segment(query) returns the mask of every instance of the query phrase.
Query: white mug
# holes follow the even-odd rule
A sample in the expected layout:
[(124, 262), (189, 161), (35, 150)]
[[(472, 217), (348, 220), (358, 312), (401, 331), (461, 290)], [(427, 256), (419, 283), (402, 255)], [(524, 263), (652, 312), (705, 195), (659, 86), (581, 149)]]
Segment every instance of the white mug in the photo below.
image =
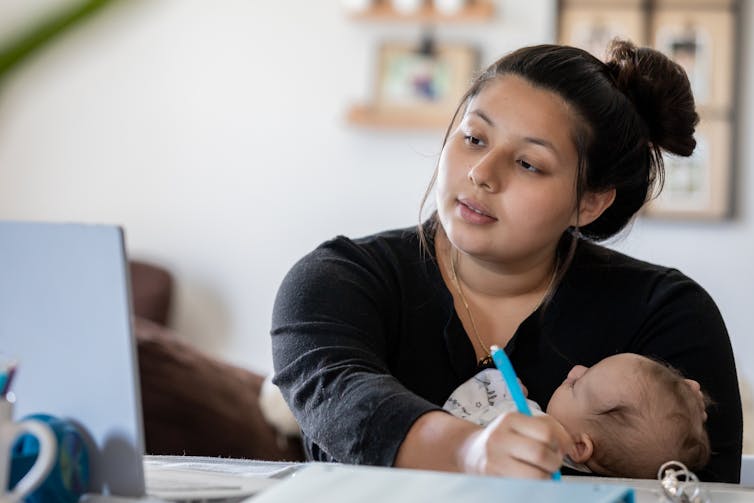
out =
[[(35, 420), (29, 420), (18, 422), (12, 421), (13, 411), (13, 403), (0, 397), (0, 503), (16, 503), (33, 491), (44, 481), (55, 463), (57, 450), (57, 442), (52, 430), (45, 424)], [(11, 464), (11, 450), (16, 440), (23, 434), (31, 434), (39, 440), (39, 453), (33, 466), (24, 476), (10, 491), (6, 492), (9, 479)]]

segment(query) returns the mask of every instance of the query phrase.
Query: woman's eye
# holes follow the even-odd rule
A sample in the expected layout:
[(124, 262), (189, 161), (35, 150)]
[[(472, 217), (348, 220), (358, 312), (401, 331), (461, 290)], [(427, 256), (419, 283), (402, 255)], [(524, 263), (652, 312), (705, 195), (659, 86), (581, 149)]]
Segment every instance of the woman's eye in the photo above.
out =
[(534, 173), (539, 173), (540, 171), (538, 168), (527, 162), (523, 160), (518, 160), (517, 162), (527, 171)]
[(465, 135), (464, 137), (464, 141), (469, 144), (477, 146), (482, 145), (482, 140), (478, 138), (471, 135)]

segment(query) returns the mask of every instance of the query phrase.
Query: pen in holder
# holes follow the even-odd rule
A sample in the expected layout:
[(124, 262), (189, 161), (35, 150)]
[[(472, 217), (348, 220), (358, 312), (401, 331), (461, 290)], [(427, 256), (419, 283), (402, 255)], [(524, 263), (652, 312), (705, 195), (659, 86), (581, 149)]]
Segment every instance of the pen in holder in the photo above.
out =
[(13, 422), (13, 407), (15, 399), (10, 389), (17, 367), (15, 361), (0, 356), (0, 503), (14, 503), (22, 499), (28, 503), (75, 503), (87, 491), (89, 484), (89, 469), (88, 454), (84, 437), (76, 425), (69, 421), (45, 414), (37, 414), (25, 417), (21, 421)]
[(3, 364), (2, 367), (4, 367), (0, 371), (0, 398), (5, 398), (8, 396), (13, 379), (16, 369), (16, 363), (11, 361)]

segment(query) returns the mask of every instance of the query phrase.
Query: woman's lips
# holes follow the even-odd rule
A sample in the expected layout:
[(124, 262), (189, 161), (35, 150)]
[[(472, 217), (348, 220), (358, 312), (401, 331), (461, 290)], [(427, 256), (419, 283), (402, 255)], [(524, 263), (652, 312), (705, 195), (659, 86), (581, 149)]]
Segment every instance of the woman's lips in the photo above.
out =
[(457, 202), (457, 209), (459, 214), (462, 219), (470, 223), (477, 224), (486, 224), (495, 222), (497, 219), (489, 214), (487, 210), (483, 206), (476, 202), (468, 199), (459, 199)]

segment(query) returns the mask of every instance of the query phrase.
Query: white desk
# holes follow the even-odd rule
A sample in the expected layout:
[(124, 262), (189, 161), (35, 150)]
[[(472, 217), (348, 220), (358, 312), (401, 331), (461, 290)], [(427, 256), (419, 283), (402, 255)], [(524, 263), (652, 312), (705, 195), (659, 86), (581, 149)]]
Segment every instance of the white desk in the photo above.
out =
[[(216, 486), (234, 486), (242, 488), (250, 494), (254, 493), (263, 494), (267, 488), (274, 488), (289, 479), (291, 474), (310, 464), (304, 463), (282, 463), (257, 461), (173, 456), (146, 456), (145, 461), (145, 474), (148, 487), (161, 487), (162, 491), (152, 494), (166, 495), (165, 489), (175, 489), (183, 480), (195, 485), (207, 482)], [(659, 482), (654, 480), (616, 479), (589, 477), (563, 476), (563, 482), (624, 485), (634, 488), (637, 503), (657, 503), (661, 494)], [(754, 502), (754, 488), (745, 488), (735, 484), (703, 483), (702, 486), (707, 490), (712, 502), (735, 503)], [(323, 494), (319, 500), (317, 495), (311, 494), (307, 499), (307, 503), (326, 502), (331, 498)], [(408, 476), (396, 482), (405, 484), (409, 494), (411, 471), (401, 471)], [(371, 498), (367, 495), (359, 494), (358, 502), (383, 501), (377, 496)], [(185, 498), (191, 495), (191, 490), (179, 494)], [(339, 489), (334, 487), (327, 490), (335, 492)], [(248, 502), (253, 503), (256, 497), (251, 497)], [(440, 503), (437, 498), (431, 500)], [(391, 503), (400, 503), (392, 499)]]
[[(652, 480), (607, 478), (599, 477), (588, 477), (564, 476), (562, 480), (576, 480), (587, 481), (600, 484), (615, 484), (633, 487), (635, 491), (636, 503), (657, 503), (662, 493), (658, 481)], [(720, 502), (725, 503), (754, 503), (754, 488), (743, 487), (735, 484), (713, 483), (702, 483), (702, 487), (707, 491), (710, 496), (711, 503), (716, 503)]]

